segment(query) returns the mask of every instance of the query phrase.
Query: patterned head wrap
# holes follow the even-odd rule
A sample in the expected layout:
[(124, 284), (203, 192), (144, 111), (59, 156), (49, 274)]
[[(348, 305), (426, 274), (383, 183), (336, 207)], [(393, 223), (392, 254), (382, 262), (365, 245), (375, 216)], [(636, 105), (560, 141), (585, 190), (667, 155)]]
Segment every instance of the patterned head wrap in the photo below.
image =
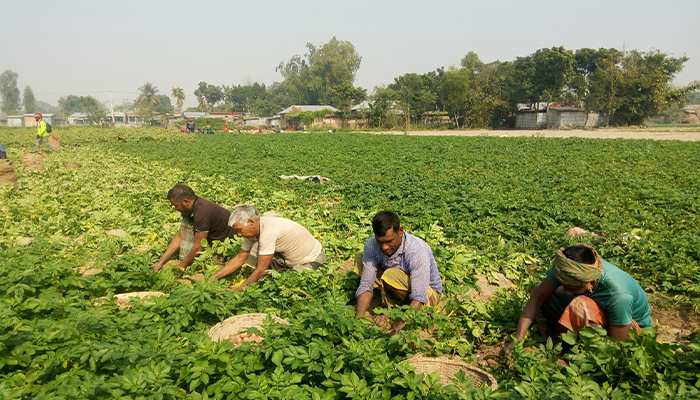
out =
[(586, 283), (594, 281), (602, 275), (602, 260), (596, 250), (588, 246), (592, 250), (595, 257), (595, 262), (591, 264), (580, 263), (566, 257), (563, 252), (564, 248), (558, 250), (555, 256), (552, 268), (555, 277), (561, 284), (573, 287), (578, 287), (582, 286)]

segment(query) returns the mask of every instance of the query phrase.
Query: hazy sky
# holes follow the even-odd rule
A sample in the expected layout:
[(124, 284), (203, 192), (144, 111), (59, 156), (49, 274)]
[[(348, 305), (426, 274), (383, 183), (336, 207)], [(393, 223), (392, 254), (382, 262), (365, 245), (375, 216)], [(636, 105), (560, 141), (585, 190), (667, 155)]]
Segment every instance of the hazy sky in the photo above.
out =
[(217, 85), (235, 85), (258, 82), (268, 85), (283, 78), (275, 70), (279, 63), (306, 51), (306, 43), (322, 44), (334, 37), (353, 43), (362, 60), (355, 84), (368, 89), (393, 82), (394, 78), (408, 72), (425, 73), (443, 66), (456, 65), (467, 52), (474, 50), (484, 62), (513, 60), (545, 47), (562, 46), (568, 49), (611, 47), (648, 51), (654, 49), (676, 56), (687, 55), (690, 59), (673, 83), (683, 85), (700, 78), (700, 2), (695, 0), (515, 1), (422, 0), (322, 1), (314, 0), (280, 1), (264, 0), (250, 1), (78, 0), (45, 1), (0, 0), (0, 72), (10, 69), (19, 74), (19, 91), (30, 85), (38, 99), (56, 105), (59, 97), (67, 95), (89, 95), (108, 103), (111, 89), (114, 105), (136, 98), (140, 85), (150, 81), (164, 94), (170, 95), (171, 87), (182, 87), (186, 95), (186, 105), (197, 105), (193, 92), (200, 80)]

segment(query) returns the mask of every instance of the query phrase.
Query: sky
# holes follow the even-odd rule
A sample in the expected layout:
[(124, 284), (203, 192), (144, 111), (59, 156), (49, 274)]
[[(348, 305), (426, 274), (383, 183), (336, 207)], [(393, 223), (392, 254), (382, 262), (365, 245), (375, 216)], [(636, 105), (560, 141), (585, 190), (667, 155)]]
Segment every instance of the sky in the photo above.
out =
[(375, 86), (391, 84), (395, 77), (408, 73), (423, 73), (458, 64), (464, 55), (473, 50), (483, 62), (513, 61), (516, 57), (530, 55), (539, 49), (561, 46), (571, 50), (587, 47), (646, 51), (657, 50), (675, 57), (688, 56), (689, 60), (674, 81), (674, 85), (685, 85), (700, 78), (700, 0), (621, 0), (557, 1), (383, 0), (327, 1), (309, 0), (286, 1), (258, 0), (254, 1), (78, 0), (44, 1), (20, 0), (0, 0), (0, 72), (9, 69), (19, 74), (18, 85), (21, 93), (28, 84), (34, 92), (37, 99), (55, 105), (60, 97), (68, 95), (90, 95), (109, 106), (110, 92), (114, 106), (137, 97), (139, 87), (148, 81), (158, 87), (160, 94), (170, 95), (173, 87), (182, 87), (186, 96), (185, 106), (197, 106), (194, 91), (200, 81), (216, 85), (242, 85), (255, 82), (267, 84), (284, 80), (275, 67), (296, 55), (305, 55), (307, 42), (319, 46), (333, 38), (351, 42), (362, 59), (354, 84), (372, 92)]

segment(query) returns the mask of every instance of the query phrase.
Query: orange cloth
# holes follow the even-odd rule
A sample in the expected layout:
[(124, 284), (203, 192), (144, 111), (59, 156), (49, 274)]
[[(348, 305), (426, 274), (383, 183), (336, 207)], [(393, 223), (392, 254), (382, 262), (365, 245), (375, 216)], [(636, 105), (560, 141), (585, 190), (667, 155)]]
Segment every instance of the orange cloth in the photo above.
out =
[[(575, 297), (569, 304), (564, 311), (558, 322), (564, 327), (571, 331), (578, 332), (585, 327), (591, 327), (599, 329), (606, 329), (608, 325), (605, 315), (605, 312), (597, 302), (589, 297), (582, 295)], [(636, 321), (632, 320), (632, 328), (639, 334), (641, 334), (641, 329), (639, 325)]]

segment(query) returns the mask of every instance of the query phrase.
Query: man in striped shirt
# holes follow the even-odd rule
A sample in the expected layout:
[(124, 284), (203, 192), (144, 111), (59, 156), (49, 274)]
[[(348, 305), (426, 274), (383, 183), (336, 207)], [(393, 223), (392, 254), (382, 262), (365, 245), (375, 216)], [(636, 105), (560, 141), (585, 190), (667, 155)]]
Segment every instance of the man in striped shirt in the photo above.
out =
[[(417, 309), (424, 305), (437, 306), (442, 292), (442, 283), (431, 248), (423, 240), (404, 231), (396, 214), (389, 211), (382, 211), (373, 218), (372, 224), (374, 235), (366, 241), (361, 258), (362, 262), (357, 265), (361, 278), (360, 284), (356, 292), (357, 301), (356, 316), (364, 316), (372, 298), (374, 289), (379, 289), (385, 306), (408, 305)], [(394, 334), (403, 328), (404, 324), (398, 324), (391, 333)]]

